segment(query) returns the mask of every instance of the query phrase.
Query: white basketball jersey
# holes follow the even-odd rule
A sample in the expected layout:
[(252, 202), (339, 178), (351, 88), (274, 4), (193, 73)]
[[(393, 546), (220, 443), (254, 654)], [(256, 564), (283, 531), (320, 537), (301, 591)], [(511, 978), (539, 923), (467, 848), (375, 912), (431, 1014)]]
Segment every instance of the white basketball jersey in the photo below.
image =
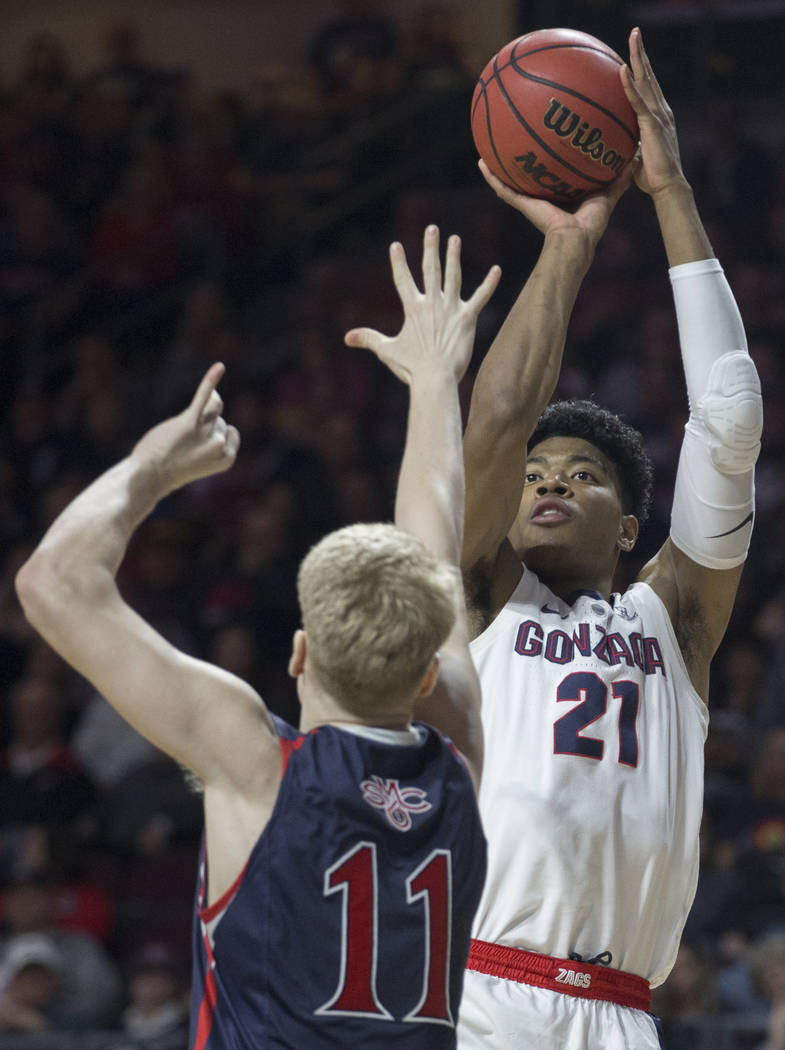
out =
[(671, 969), (697, 884), (699, 831), (703, 799), (703, 751), (708, 721), (708, 710), (691, 684), (665, 607), (648, 584), (637, 583), (610, 601), (584, 593), (570, 606), (553, 595), (531, 571), (526, 571), (506, 607), (470, 647), (482, 682), (485, 758), (479, 802), (489, 848), (487, 881), (475, 921), (473, 937), (564, 958), (574, 951), (587, 960), (609, 951), (611, 966), (661, 984)]

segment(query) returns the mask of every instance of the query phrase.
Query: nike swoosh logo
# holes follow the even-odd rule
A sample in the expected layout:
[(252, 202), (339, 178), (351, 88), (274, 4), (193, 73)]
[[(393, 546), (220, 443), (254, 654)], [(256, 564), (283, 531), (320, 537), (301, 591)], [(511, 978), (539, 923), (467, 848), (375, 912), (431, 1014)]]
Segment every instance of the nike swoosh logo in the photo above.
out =
[(752, 510), (745, 519), (736, 526), (726, 532), (706, 537), (709, 539), (722, 538), (731, 535), (753, 521), (754, 517), (754, 513)]
[(558, 608), (556, 609), (550, 608), (547, 603), (541, 607), (541, 612), (546, 614), (557, 615), (563, 619), (567, 619), (567, 614), (562, 614)]

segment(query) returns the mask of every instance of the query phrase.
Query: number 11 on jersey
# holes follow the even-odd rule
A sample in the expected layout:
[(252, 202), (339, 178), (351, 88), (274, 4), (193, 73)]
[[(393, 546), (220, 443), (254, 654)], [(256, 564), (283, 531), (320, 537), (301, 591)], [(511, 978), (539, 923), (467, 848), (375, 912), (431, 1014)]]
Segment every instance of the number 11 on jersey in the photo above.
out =
[[(320, 1015), (360, 1016), (388, 1020), (395, 1019), (379, 999), (376, 986), (379, 938), (385, 936), (385, 931), (378, 928), (379, 909), (377, 853), (375, 843), (363, 841), (336, 861), (325, 873), (324, 896), (341, 893), (343, 911), (340, 973), (336, 993), (315, 1012)], [(449, 971), (452, 905), (451, 858), (449, 850), (435, 850), (405, 881), (406, 903), (413, 905), (422, 900), (425, 915), (423, 934), (424, 976), (420, 997), (415, 1007), (400, 1020), (411, 1022), (428, 1022), (455, 1025), (449, 1003)]]

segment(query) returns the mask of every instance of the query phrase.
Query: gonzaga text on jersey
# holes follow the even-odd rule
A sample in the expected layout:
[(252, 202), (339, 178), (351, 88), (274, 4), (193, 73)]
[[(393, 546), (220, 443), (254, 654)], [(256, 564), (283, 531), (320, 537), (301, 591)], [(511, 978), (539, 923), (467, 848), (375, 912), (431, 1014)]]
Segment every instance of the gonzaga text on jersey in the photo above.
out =
[(558, 628), (546, 629), (536, 621), (530, 619), (521, 622), (516, 638), (515, 651), (518, 655), (526, 657), (540, 657), (554, 664), (564, 665), (591, 655), (610, 666), (625, 664), (630, 667), (636, 666), (647, 675), (660, 674), (667, 677), (661, 646), (656, 637), (642, 635), (638, 632), (631, 632), (626, 636), (618, 631), (608, 632), (598, 624), (585, 621), (578, 623), (571, 634)]

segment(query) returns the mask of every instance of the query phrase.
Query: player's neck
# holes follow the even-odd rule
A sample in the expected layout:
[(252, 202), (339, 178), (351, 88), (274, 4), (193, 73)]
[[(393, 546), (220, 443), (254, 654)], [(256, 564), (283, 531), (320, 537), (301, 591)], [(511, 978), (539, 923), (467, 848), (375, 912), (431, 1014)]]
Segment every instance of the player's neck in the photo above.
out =
[(320, 717), (317, 711), (308, 711), (302, 710), (299, 727), (301, 733), (310, 733), (312, 729), (317, 729), (321, 726), (335, 726), (339, 729), (355, 726), (365, 727), (367, 729), (382, 729), (407, 730), (411, 728), (411, 718), (370, 719), (344, 713), (337, 716), (331, 715)]
[(537, 548), (526, 552), (524, 559), (526, 565), (553, 594), (564, 601), (568, 601), (571, 595), (581, 591), (596, 592), (603, 596), (606, 600), (610, 598), (617, 560), (611, 565), (602, 563), (600, 558), (595, 564), (570, 564), (563, 551), (553, 548)]
[(605, 600), (609, 600), (612, 592), (612, 575), (604, 575), (592, 572), (562, 575), (558, 572), (551, 572), (546, 569), (538, 570), (536, 566), (531, 566), (532, 570), (536, 573), (541, 582), (557, 597), (568, 603), (577, 594), (583, 592), (595, 592), (601, 595)]
[(351, 726), (363, 726), (386, 729), (405, 730), (410, 727), (413, 713), (412, 701), (387, 704), (383, 711), (375, 710), (367, 714), (347, 709), (346, 705), (322, 688), (318, 683), (312, 681), (308, 683), (302, 683), (300, 691), (301, 711), (299, 726), (301, 731), (307, 732), (322, 725)]
[(388, 721), (375, 720), (371, 721), (347, 716), (340, 718), (315, 719), (307, 716), (304, 712), (300, 720), (299, 728), (301, 732), (306, 733), (319, 727), (328, 725), (340, 728), (347, 728), (356, 727), (370, 729), (382, 729), (408, 732), (412, 727), (411, 720), (407, 721), (396, 720)]

